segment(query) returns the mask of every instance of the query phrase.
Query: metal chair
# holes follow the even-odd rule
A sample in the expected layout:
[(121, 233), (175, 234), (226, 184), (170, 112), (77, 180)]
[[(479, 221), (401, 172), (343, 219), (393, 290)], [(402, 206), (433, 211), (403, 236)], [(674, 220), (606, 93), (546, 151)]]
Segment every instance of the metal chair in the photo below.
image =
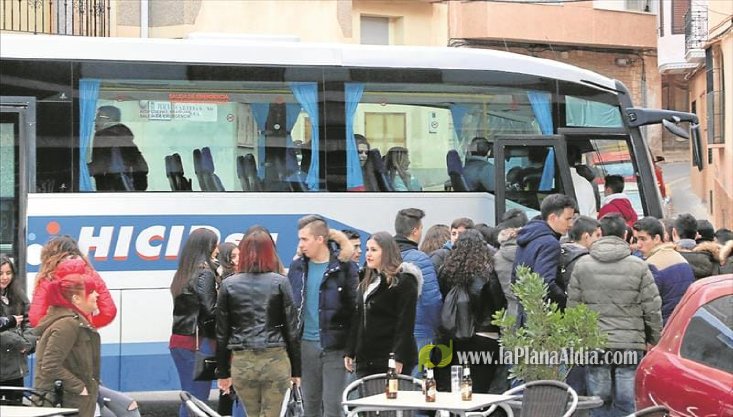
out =
[(635, 412), (626, 417), (666, 417), (670, 416), (668, 407), (658, 405), (654, 406), (651, 406)]
[[(578, 402), (578, 397), (576, 392), (569, 386), (563, 382), (551, 380), (541, 380), (529, 382), (511, 389), (503, 393), (503, 395), (516, 395), (521, 393), (521, 417), (569, 417), (575, 412)], [(467, 414), (467, 417), (474, 416), (488, 416), (496, 410), (497, 406), (493, 405), (487, 410), (481, 413), (475, 413)]]
[[(387, 375), (386, 373), (380, 373), (363, 377), (352, 382), (345, 388), (342, 394), (342, 404), (348, 400), (352, 400), (381, 393), (384, 393)], [(423, 380), (406, 375), (398, 374), (398, 389), (401, 391), (422, 391)], [(414, 411), (402, 411), (402, 416), (406, 417), (414, 415)], [(395, 415), (396, 412), (389, 412), (381, 411), (379, 415), (384, 416)], [(348, 406), (343, 405), (344, 413), (348, 416), (351, 411)], [(380, 411), (375, 409), (374, 411)]]
[(181, 402), (185, 405), (189, 415), (189, 417), (224, 417), (212, 409), (204, 402), (193, 396), (186, 391), (181, 391), (180, 396)]
[(53, 391), (44, 391), (35, 389), (30, 387), (0, 386), (0, 390), (7, 392), (11, 392), (13, 391), (21, 393), (21, 404), (14, 404), (11, 402), (4, 399), (0, 399), (0, 405), (20, 405), (36, 407), (62, 407), (63, 399), (63, 385), (61, 380), (55, 381)]

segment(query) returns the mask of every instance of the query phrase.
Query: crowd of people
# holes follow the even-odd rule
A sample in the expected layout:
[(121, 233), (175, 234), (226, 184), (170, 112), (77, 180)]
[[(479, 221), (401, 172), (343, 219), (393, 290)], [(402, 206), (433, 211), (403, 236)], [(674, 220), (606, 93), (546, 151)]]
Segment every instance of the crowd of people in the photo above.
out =
[[(710, 223), (685, 213), (673, 219), (640, 218), (631, 223), (621, 208), (604, 210), (600, 219), (578, 214), (576, 200), (558, 193), (543, 198), (539, 216), (529, 220), (523, 210), (509, 209), (495, 228), (464, 217), (423, 230), (424, 211), (416, 208), (401, 209), (395, 216), (394, 231), (379, 231), (366, 238), (364, 264), (360, 265), (362, 238), (358, 232), (333, 230), (320, 215), (305, 215), (297, 224), (298, 248), (286, 271), (269, 230), (256, 224), (247, 230), (238, 244), (218, 242), (216, 234), (206, 228), (193, 231), (184, 245), (170, 289), (173, 300), (173, 320), (169, 348), (183, 389), (206, 402), (212, 383), (193, 379), (196, 351), (216, 356), (220, 413), (227, 415), (277, 416), (286, 391), (294, 384), (302, 388), (306, 416), (342, 416), (341, 393), (351, 379), (387, 371), (389, 357), (393, 353), (398, 373), (422, 377), (417, 354), (426, 345), (451, 344), (454, 350), (498, 352), (501, 336), (491, 317), (502, 308), (522, 320), (522, 309), (511, 289), (517, 266), (526, 265), (539, 274), (548, 286), (548, 299), (563, 309), (583, 302), (599, 314), (599, 324), (608, 336), (608, 349), (642, 352), (657, 342), (663, 325), (692, 281), (716, 274), (733, 272), (733, 232), (723, 228), (715, 231)], [(81, 417), (95, 416), (98, 398), (116, 394), (100, 386), (100, 340), (98, 329), (111, 323), (118, 313), (107, 287), (71, 237), (59, 235), (44, 246), (31, 302), (17, 283), (15, 267), (9, 257), (0, 257), (1, 343), (3, 351), (0, 385), (22, 386), (29, 353), (36, 352), (34, 388), (51, 391), (56, 380), (62, 380), (65, 406), (79, 408)], [(596, 395), (604, 399), (604, 415), (625, 415), (634, 409), (633, 380), (635, 364), (574, 367), (567, 379), (579, 394)], [(465, 288), (469, 301), (472, 334), (455, 337), (440, 320), (444, 301), (456, 287)], [(509, 388), (506, 366), (490, 363), (470, 364), (475, 392), (500, 393)], [(449, 366), (436, 371), (439, 389), (449, 390)], [(123, 396), (117, 397), (125, 410), (136, 412), (137, 403)], [(2, 392), (3, 401), (20, 402), (17, 392)], [(458, 364), (459, 355), (453, 355), (451, 364)], [(182, 406), (180, 417), (188, 415)]]

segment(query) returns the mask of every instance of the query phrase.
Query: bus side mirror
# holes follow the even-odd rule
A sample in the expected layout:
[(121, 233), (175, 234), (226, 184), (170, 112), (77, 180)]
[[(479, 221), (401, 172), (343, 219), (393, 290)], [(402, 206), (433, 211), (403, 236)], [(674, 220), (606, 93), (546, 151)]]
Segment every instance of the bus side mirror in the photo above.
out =
[(687, 131), (679, 126), (676, 122), (672, 122), (666, 119), (662, 119), (662, 124), (668, 131), (677, 136), (685, 139), (689, 139), (689, 135)]
[(692, 159), (693, 165), (697, 167), (698, 171), (702, 171), (703, 167), (702, 146), (701, 142), (700, 125), (697, 123), (691, 123), (690, 130), (692, 134)]

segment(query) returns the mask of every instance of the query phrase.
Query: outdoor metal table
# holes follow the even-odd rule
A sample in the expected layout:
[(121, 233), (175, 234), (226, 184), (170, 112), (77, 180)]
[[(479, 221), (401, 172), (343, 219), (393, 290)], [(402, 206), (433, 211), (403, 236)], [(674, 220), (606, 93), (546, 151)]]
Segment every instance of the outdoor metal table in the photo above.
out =
[(37, 407), (17, 406), (10, 406), (2, 405), (0, 408), (0, 416), (5, 417), (46, 417), (69, 416), (73, 416), (78, 415), (78, 409), (72, 408)]
[(399, 391), (396, 399), (387, 399), (384, 393), (378, 394), (344, 402), (343, 404), (350, 407), (354, 407), (349, 413), (347, 417), (354, 417), (358, 412), (376, 411), (423, 410), (445, 410), (463, 417), (469, 412), (473, 412), (494, 405), (504, 409), (508, 417), (513, 417), (513, 413), (505, 402), (519, 397), (518, 396), (474, 393), (471, 401), (462, 401), (460, 393), (446, 392), (437, 392), (436, 402), (426, 402), (424, 395), (419, 391)]

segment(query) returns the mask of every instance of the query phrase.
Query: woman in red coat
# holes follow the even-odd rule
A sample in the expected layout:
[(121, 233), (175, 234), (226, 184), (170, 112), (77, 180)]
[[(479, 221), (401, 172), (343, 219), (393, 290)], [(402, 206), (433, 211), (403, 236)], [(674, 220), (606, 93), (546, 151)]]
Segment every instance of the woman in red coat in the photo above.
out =
[(68, 236), (59, 236), (49, 241), (41, 251), (41, 267), (36, 279), (34, 292), (29, 313), (30, 326), (36, 327), (41, 320), (46, 314), (49, 307), (48, 285), (56, 279), (57, 274), (66, 275), (70, 273), (90, 276), (94, 283), (99, 296), (97, 302), (98, 308), (91, 316), (91, 324), (98, 329), (111, 323), (116, 316), (117, 310), (116, 306), (105, 283), (99, 274), (94, 270), (80, 251), (75, 240)]

